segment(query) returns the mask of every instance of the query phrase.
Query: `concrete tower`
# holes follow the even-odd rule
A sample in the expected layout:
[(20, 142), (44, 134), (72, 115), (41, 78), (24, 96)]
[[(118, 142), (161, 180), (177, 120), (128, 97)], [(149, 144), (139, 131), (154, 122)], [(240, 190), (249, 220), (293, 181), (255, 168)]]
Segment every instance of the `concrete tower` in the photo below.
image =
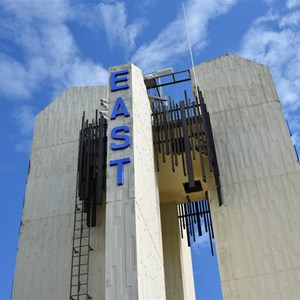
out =
[[(300, 228), (299, 215), (300, 211), (299, 166), (271, 77), (266, 67), (233, 55), (226, 55), (195, 67), (196, 78), (192, 77), (192, 81), (200, 90), (194, 89), (195, 100), (177, 103), (170, 101), (167, 107), (159, 100), (148, 97), (147, 88), (160, 86), (155, 78), (147, 81), (136, 66), (128, 64), (110, 68), (109, 87), (72, 88), (66, 91), (37, 116), (26, 189), (12, 299), (195, 299), (190, 253), (188, 245), (193, 241), (195, 225), (200, 228), (204, 218), (211, 238), (215, 236), (224, 299), (294, 299), (300, 294), (300, 244), (297, 234)], [(210, 206), (214, 228), (211, 223)]]
[(224, 299), (298, 299), (300, 294), (300, 241), (299, 237), (300, 223), (300, 168), (278, 97), (270, 72), (266, 66), (229, 54), (199, 65), (195, 67), (196, 81), (203, 93), (210, 115), (219, 166), (223, 205), (219, 208), (214, 187), (209, 189), (220, 274)]

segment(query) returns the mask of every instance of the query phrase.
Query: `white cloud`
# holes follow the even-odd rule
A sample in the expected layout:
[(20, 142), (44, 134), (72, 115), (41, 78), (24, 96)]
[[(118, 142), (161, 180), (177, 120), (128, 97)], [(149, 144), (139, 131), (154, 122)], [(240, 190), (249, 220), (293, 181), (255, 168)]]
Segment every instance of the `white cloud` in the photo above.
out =
[[(143, 69), (144, 73), (166, 67), (176, 60), (185, 55), (189, 55), (187, 36), (184, 19), (183, 9), (181, 9), (175, 20), (164, 29), (160, 33), (157, 38), (150, 42), (141, 46), (134, 54), (132, 58), (133, 62)], [(229, 11), (232, 6), (236, 4), (237, 0), (216, 0), (208, 1), (188, 0), (185, 5), (189, 31), (189, 32), (194, 52), (204, 48), (207, 44), (208, 28), (209, 21)]]
[(32, 137), (36, 112), (34, 107), (29, 105), (22, 105), (18, 107), (13, 111), (12, 115), (19, 130), (20, 134), (17, 139), (17, 144), (16, 142), (15, 148), (16, 152), (22, 152), (29, 153), (31, 148)]
[[(67, 23), (74, 17), (74, 10), (67, 0), (40, 1), (40, 0), (15, 1), (3, 0), (0, 5), (2, 12), (2, 26), (0, 36), (8, 45), (0, 55), (0, 94), (8, 99), (25, 100), (32, 100), (34, 94), (46, 87), (55, 95), (59, 94), (63, 90), (71, 86), (94, 85), (106, 84), (107, 78), (107, 71), (100, 65), (94, 63), (90, 60), (82, 57)], [(30, 148), (36, 110), (32, 104), (19, 106), (12, 112), (19, 134), (15, 148), (16, 152), (29, 152)]]
[(110, 4), (100, 3), (98, 6), (104, 25), (106, 32), (108, 42), (111, 48), (116, 45), (119, 45), (126, 49), (128, 53), (135, 48), (135, 41), (137, 37), (140, 33), (142, 29), (145, 24), (145, 20), (141, 19), (136, 19), (132, 24), (127, 24), (127, 14), (124, 3), (117, 3)]
[(293, 8), (297, 8), (295, 7), (300, 6), (300, 0), (288, 0), (286, 4), (287, 8), (291, 9)]
[(15, 109), (13, 113), (13, 116), (19, 128), (22, 135), (25, 136), (31, 136), (32, 132), (33, 132), (35, 116), (35, 111), (34, 107), (27, 105), (22, 105)]
[(282, 18), (279, 23), (280, 27), (291, 26), (298, 26), (300, 23), (300, 11), (296, 11), (296, 12), (291, 13), (284, 16)]
[[(254, 21), (252, 25), (242, 39), (241, 47), (239, 54), (242, 56), (267, 65), (270, 69), (282, 104), (286, 115), (289, 121), (291, 130), (294, 134), (294, 140), (299, 150), (300, 146), (299, 130), (300, 126), (300, 67), (300, 41), (299, 12), (292, 12), (286, 11), (280, 14), (272, 12), (265, 15)], [(294, 7), (296, 2), (289, 1), (288, 7)]]
[(0, 76), (0, 93), (8, 97), (15, 97), (21, 99), (28, 98), (33, 90), (35, 89), (35, 83), (30, 79), (30, 75), (24, 66), (20, 62), (9, 56), (5, 54), (0, 54), (0, 67), (1, 71)]
[(87, 59), (82, 58), (81, 54), (69, 29), (66, 23), (72, 16), (72, 9), (68, 2), (63, 0), (41, 1), (36, 0), (26, 1), (10, 1), (4, 0), (1, 5), (4, 12), (2, 21), (4, 28), (1, 32), (1, 37), (9, 40), (15, 47), (19, 47), (19, 56), (14, 58), (11, 53), (2, 53), (0, 57), (0, 68), (8, 72), (1, 72), (0, 77), (0, 93), (10, 98), (25, 99), (30, 98), (45, 82), (55, 90), (59, 87), (62, 89), (76, 85), (96, 85), (105, 84), (107, 80), (106, 71), (100, 66)]

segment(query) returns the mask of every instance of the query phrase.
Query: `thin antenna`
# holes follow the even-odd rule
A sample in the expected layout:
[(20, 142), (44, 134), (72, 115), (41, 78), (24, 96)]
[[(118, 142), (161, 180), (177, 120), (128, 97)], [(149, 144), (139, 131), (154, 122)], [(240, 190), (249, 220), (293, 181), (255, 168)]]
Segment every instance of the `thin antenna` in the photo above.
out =
[(187, 35), (188, 42), (189, 46), (189, 50), (191, 59), (191, 61), (193, 69), (193, 73), (195, 81), (195, 85), (197, 85), (197, 81), (194, 65), (194, 61), (193, 57), (191, 41), (190, 42), (190, 37), (189, 33), (187, 20), (185, 7), (184, 2), (183, 0), (182, 2), (183, 10), (184, 14), (185, 24)]

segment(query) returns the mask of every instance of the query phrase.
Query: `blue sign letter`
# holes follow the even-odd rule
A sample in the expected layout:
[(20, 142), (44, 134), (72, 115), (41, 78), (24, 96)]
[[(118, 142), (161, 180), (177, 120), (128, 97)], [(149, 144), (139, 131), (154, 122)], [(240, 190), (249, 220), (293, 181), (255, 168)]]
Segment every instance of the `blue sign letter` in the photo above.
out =
[(110, 119), (112, 120), (116, 119), (117, 116), (124, 115), (125, 117), (129, 117), (130, 116), (128, 111), (122, 98), (120, 97), (119, 96), (116, 100), (115, 105), (112, 112)]
[(114, 150), (119, 150), (127, 148), (129, 145), (130, 147), (130, 138), (128, 135), (118, 134), (118, 132), (123, 132), (127, 133), (130, 131), (128, 126), (120, 126), (113, 128), (111, 132), (111, 137), (116, 140), (124, 140), (124, 143), (122, 144), (116, 144), (115, 142), (111, 142), (110, 145), (111, 149)]
[(121, 75), (126, 75), (130, 72), (127, 70), (122, 70), (120, 71), (119, 71), (111, 73), (111, 92), (129, 88), (129, 86), (127, 83), (122, 85), (118, 85), (117, 87), (117, 83), (123, 82), (127, 82), (128, 81), (128, 77), (127, 76), (123, 76)]
[(110, 162), (110, 166), (117, 166), (117, 184), (119, 185), (123, 185), (124, 181), (123, 170), (123, 164), (126, 164), (131, 162), (131, 160), (128, 156), (127, 158), (124, 158), (115, 160), (111, 160)]

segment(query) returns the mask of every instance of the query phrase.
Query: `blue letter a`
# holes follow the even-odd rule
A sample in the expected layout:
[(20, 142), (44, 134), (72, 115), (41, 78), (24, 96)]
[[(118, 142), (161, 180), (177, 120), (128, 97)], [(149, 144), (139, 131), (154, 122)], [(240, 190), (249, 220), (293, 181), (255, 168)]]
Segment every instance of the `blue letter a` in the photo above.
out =
[(123, 97), (118, 97), (116, 100), (115, 105), (112, 112), (110, 119), (112, 120), (116, 119), (117, 116), (124, 115), (125, 117), (129, 117), (130, 116), (128, 111), (122, 98)]

